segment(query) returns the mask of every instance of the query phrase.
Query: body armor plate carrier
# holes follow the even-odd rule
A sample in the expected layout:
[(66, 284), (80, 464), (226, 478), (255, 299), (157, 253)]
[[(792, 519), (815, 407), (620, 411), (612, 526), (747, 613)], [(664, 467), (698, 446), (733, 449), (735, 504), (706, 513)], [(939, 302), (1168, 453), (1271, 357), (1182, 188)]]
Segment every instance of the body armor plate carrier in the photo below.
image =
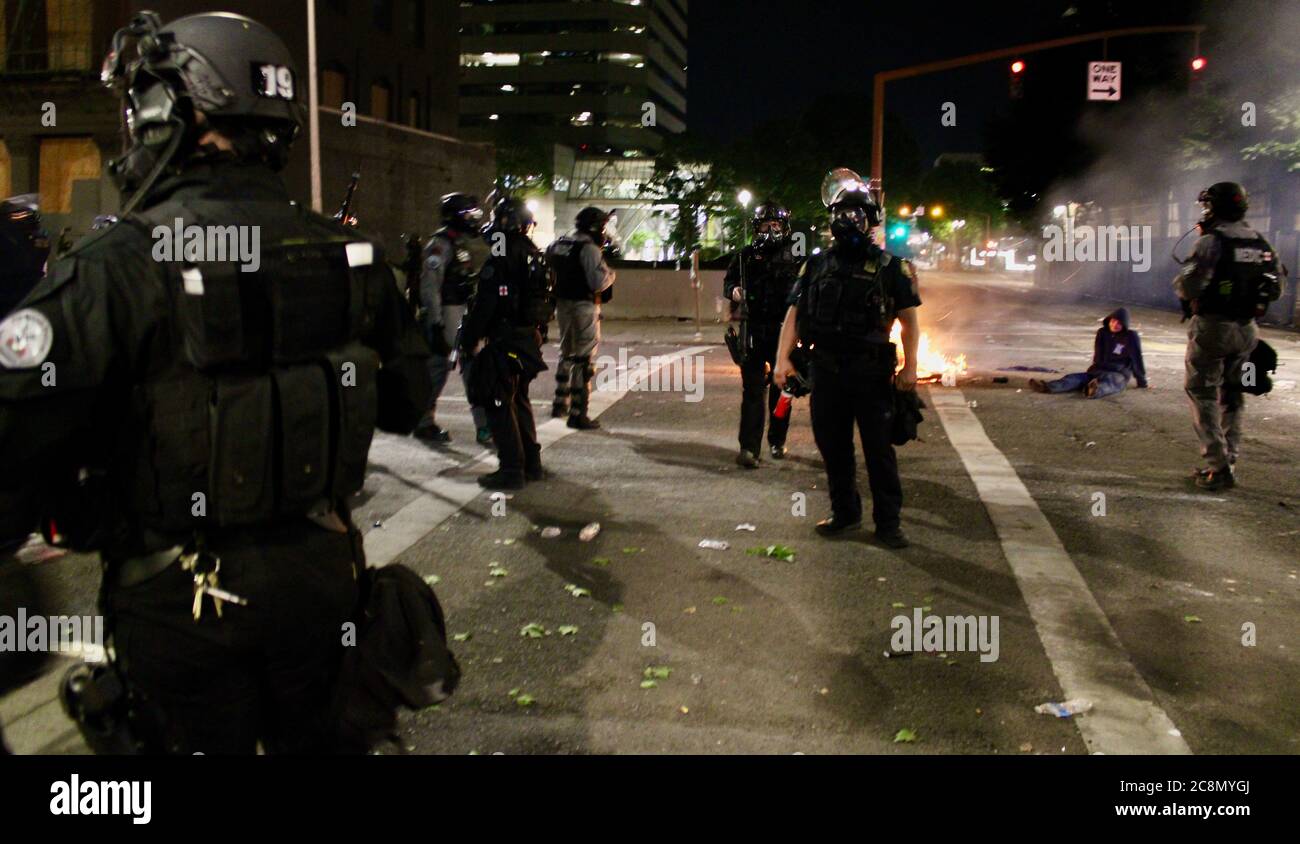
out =
[(340, 241), (278, 244), (264, 247), (259, 271), (244, 272), (233, 262), (168, 265), (173, 313), (173, 362), (163, 373), (139, 386), (134, 399), (147, 430), (141, 431), (132, 506), (144, 526), (163, 531), (257, 525), (328, 509), (361, 489), (377, 415), (378, 356), (360, 342), (367, 311), (366, 286), (352, 265), (353, 250), (370, 248), (369, 244)]

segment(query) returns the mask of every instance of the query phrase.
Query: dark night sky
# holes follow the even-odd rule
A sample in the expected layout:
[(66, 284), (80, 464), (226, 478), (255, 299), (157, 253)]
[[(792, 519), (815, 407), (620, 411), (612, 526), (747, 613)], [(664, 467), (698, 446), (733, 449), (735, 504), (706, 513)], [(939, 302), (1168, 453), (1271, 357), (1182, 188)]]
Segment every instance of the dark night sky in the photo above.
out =
[[(800, 3), (771, 0), (696, 0), (690, 8), (689, 124), (693, 131), (721, 140), (735, 139), (766, 119), (798, 116), (807, 101), (832, 91), (852, 90), (869, 97), (874, 72), (1069, 34), (1107, 28), (1084, 20), (1093, 10), (1113, 15), (1117, 8), (1109, 3), (1078, 3), (1085, 11), (1073, 17), (1074, 28), (1061, 20), (1061, 12), (1072, 5), (1064, 0), (1005, 0), (979, 3), (932, 0), (806, 0)], [(985, 122), (992, 111), (1006, 105), (1008, 99), (1007, 62), (997, 62), (889, 84), (886, 106), (905, 120), (920, 145), (924, 162), (929, 163), (941, 152), (981, 151)], [(940, 105), (947, 100), (957, 104), (957, 126), (941, 126)], [(1145, 22), (1126, 20), (1120, 25)]]

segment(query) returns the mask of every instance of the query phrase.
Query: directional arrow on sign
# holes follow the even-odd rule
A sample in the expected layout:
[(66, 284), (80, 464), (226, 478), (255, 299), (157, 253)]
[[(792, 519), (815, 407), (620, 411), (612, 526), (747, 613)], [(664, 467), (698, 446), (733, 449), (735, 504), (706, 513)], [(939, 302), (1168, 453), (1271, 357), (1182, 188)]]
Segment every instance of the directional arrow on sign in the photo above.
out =
[(1091, 101), (1102, 101), (1115, 102), (1121, 100), (1122, 70), (1122, 62), (1094, 61), (1088, 63), (1087, 88), (1087, 99)]

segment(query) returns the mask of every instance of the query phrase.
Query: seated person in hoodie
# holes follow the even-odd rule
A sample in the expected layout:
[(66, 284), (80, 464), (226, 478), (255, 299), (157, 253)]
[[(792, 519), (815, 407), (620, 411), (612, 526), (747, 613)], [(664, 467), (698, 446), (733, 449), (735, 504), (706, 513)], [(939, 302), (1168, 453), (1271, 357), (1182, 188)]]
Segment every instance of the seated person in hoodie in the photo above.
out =
[(1102, 320), (1103, 326), (1097, 331), (1092, 362), (1086, 372), (1068, 374), (1056, 380), (1045, 382), (1031, 378), (1028, 386), (1041, 393), (1062, 393), (1083, 390), (1088, 398), (1100, 398), (1118, 393), (1125, 389), (1131, 376), (1136, 378), (1137, 388), (1147, 388), (1148, 384), (1138, 332), (1129, 329), (1129, 316), (1126, 308), (1120, 308)]

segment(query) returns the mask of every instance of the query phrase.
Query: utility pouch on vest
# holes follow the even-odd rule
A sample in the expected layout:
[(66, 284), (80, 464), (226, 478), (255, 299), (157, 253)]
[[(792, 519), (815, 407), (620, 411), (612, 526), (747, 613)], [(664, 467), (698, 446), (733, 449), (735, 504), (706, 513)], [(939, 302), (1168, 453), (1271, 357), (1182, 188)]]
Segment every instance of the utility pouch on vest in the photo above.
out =
[(244, 287), (251, 288), (258, 280), (256, 275), (242, 273), (234, 262), (187, 266), (181, 270), (182, 288), (177, 298), (177, 309), (185, 357), (190, 365), (201, 371), (246, 364), (256, 365), (264, 355), (257, 340), (261, 333), (255, 322), (260, 309), (249, 307), (259, 297), (256, 290), (240, 290)]
[(323, 366), (304, 365), (287, 369), (277, 369), (272, 373), (280, 416), (280, 449), (279, 509), (288, 513), (303, 513), (329, 497), (332, 402), (327, 372)]
[(360, 343), (352, 343), (340, 350), (329, 353), (327, 357), (331, 371), (331, 389), (336, 410), (334, 417), (337, 421), (335, 459), (332, 473), (331, 493), (336, 498), (343, 498), (360, 490), (364, 484), (367, 458), (377, 420), (378, 408), (377, 376), (380, 362), (374, 352)]
[(211, 495), (208, 516), (217, 526), (231, 526), (260, 522), (275, 513), (274, 433), (276, 429), (275, 394), (271, 376), (241, 378), (227, 376), (216, 381), (211, 416), (212, 445), (209, 472)]
[(147, 525), (163, 530), (181, 530), (193, 524), (197, 504), (209, 496), (208, 479), (210, 447), (210, 399), (212, 387), (210, 380), (190, 374), (142, 384), (136, 393), (137, 417), (146, 420), (147, 436), (142, 442), (145, 452), (136, 463), (137, 468), (133, 493), (133, 507)]

